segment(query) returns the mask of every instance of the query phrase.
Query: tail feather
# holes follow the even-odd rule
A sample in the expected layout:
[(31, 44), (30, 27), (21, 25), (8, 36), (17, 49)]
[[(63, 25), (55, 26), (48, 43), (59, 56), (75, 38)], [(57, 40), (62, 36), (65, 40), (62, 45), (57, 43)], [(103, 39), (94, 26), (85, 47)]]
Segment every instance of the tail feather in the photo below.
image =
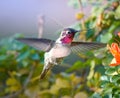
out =
[(46, 65), (45, 63), (42, 73), (41, 71), (40, 79), (43, 79), (46, 75), (48, 71), (52, 68), (53, 64), (49, 63), (47, 63)]
[(44, 69), (41, 74), (40, 77), (40, 79), (43, 79), (46, 75), (49, 70), (50, 69)]

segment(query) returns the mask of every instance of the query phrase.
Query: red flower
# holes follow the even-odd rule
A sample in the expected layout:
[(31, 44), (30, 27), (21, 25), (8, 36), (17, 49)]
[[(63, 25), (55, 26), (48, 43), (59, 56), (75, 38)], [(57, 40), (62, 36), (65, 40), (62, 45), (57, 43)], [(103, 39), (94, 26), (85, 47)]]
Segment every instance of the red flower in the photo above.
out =
[(120, 65), (120, 48), (119, 48), (117, 43), (112, 43), (110, 47), (109, 45), (108, 47), (110, 51), (114, 57), (114, 58), (111, 63), (110, 66), (116, 66)]

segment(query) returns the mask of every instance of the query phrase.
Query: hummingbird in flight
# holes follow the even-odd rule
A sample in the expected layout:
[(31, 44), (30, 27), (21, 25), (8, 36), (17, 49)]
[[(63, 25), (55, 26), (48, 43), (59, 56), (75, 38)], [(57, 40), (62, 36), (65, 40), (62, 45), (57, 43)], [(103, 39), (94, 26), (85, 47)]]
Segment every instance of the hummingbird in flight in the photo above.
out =
[(81, 31), (83, 30), (76, 30), (72, 28), (64, 28), (59, 37), (56, 41), (54, 40), (43, 38), (18, 38), (17, 40), (24, 43), (28, 45), (36, 48), (37, 49), (45, 52), (44, 55), (44, 66), (40, 76), (40, 79), (43, 79), (49, 70), (55, 65), (61, 64), (62, 61), (64, 57), (66, 57), (71, 54), (72, 50), (74, 53), (74, 51), (79, 52), (83, 52), (95, 49), (98, 49), (106, 46), (106, 44), (104, 43), (88, 42), (83, 42), (73, 41), (73, 39), (76, 33)]

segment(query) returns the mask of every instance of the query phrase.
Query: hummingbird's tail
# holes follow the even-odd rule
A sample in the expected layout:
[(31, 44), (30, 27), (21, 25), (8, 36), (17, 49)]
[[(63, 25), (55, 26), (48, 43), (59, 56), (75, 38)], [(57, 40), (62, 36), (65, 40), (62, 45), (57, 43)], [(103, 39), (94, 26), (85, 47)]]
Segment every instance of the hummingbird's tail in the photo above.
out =
[(41, 74), (40, 77), (40, 79), (43, 79), (46, 75), (49, 70), (50, 69), (44, 69)]
[(52, 68), (53, 64), (49, 63), (45, 64), (40, 76), (40, 79), (43, 79), (46, 75), (48, 71)]

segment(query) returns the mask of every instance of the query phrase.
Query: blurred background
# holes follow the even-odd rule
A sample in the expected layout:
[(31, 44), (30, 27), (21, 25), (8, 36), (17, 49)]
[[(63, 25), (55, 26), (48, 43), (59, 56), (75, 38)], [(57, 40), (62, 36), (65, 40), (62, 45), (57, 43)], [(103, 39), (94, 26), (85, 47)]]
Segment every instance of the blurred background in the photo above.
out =
[[(0, 3), (0, 38), (11, 36), (14, 34), (19, 33), (23, 34), (26, 36), (28, 36), (37, 37), (38, 31), (38, 26), (39, 16), (43, 15), (45, 20), (44, 25), (44, 37), (48, 37), (47, 36), (48, 33), (50, 37), (51, 35), (51, 34), (62, 28), (59, 24), (58, 24), (53, 20), (56, 20), (65, 26), (65, 27), (70, 25), (76, 21), (75, 18), (74, 14), (78, 11), (76, 8), (76, 10), (71, 7), (68, 6), (68, 0), (50, 0), (52, 1), (44, 0), (24, 0), (11, 0), (5, 1), (7, 0), (1, 0)], [(46, 36), (45, 34), (46, 32)]]

